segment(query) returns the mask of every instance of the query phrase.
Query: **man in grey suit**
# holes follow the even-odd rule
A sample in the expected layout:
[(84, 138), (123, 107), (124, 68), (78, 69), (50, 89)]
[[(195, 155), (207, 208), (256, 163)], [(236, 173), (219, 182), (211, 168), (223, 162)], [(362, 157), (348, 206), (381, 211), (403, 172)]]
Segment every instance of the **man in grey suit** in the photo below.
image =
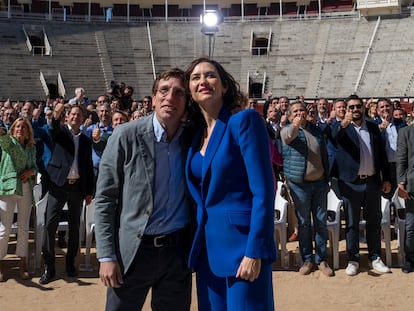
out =
[(190, 139), (182, 125), (187, 103), (186, 85), (183, 71), (177, 68), (173, 68), (162, 73), (155, 81), (153, 87), (154, 114), (120, 126), (113, 133), (103, 154), (100, 165), (95, 202), (96, 206), (96, 233), (97, 255), (100, 262), (100, 278), (104, 285), (108, 287), (106, 310), (141, 310), (150, 287), (152, 290), (152, 309), (157, 310), (189, 310), (191, 298), (191, 273), (187, 266), (187, 259), (191, 241), (190, 218), (190, 208), (191, 202), (187, 194), (184, 175), (184, 162)]
[(412, 272), (414, 261), (414, 168), (412, 164), (414, 160), (414, 126), (408, 126), (403, 128), (399, 132), (397, 142), (397, 148), (396, 165), (398, 188), (398, 196), (405, 199), (406, 212), (405, 227), (405, 239), (404, 243), (405, 255), (405, 262), (402, 268), (402, 272), (407, 273)]

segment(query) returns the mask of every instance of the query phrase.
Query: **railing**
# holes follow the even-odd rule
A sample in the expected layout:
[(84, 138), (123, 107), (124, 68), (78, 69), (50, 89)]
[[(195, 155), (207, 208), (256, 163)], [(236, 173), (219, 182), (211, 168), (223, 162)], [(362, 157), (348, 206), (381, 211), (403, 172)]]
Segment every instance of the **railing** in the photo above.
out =
[(47, 85), (47, 83), (43, 74), (41, 70), (40, 73), (40, 77), (39, 75), (40, 81), (40, 82), (44, 91), (46, 96), (49, 96), (49, 89)]
[(360, 85), (361, 81), (364, 76), (366, 65), (368, 61), (368, 58), (372, 48), (374, 41), (380, 22), (381, 19), (380, 16), (379, 16), (374, 30), (368, 47), (364, 58), (362, 66), (360, 71), (355, 85), (354, 91), (356, 94), (359, 90)]
[[(164, 17), (130, 16), (128, 21), (127, 16), (112, 16), (108, 22), (106, 16), (82, 15), (77, 15), (65, 14), (63, 9), (56, 8), (52, 9), (51, 14), (47, 12), (43, 13), (32, 13), (24, 12), (20, 6), (17, 6), (9, 11), (6, 6), (0, 6), (0, 19), (20, 19), (43, 20), (49, 20), (66, 22), (99, 23), (144, 23), (148, 22), (173, 23), (199, 23), (199, 17), (168, 17), (168, 20)], [(224, 17), (224, 22), (228, 23), (239, 22), (270, 22), (289, 20), (319, 19), (319, 16), (316, 12), (311, 14), (277, 15), (267, 15), (243, 16), (243, 20), (241, 16), (234, 16)], [(323, 19), (336, 19), (359, 18), (359, 12), (354, 10), (349, 11), (333, 12), (327, 12), (321, 13), (320, 18)]]
[(66, 92), (63, 80), (60, 72), (58, 72), (58, 94), (63, 97), (67, 96), (66, 95)]

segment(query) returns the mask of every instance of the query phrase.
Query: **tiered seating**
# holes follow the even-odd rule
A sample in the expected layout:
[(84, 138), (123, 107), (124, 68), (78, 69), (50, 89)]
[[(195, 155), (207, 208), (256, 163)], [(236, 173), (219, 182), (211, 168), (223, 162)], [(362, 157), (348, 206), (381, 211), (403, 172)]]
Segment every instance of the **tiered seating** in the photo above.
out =
[(152, 7), (152, 16), (155, 17), (165, 17), (165, 6), (163, 5), (158, 5), (154, 4)]
[(143, 14), (142, 10), (139, 5), (137, 5), (133, 4), (135, 5), (130, 5), (130, 16), (142, 16)]
[(182, 16), (182, 12), (178, 5), (168, 5), (168, 16), (173, 17), (180, 17)]
[(324, 0), (322, 6), (322, 10), (325, 11), (340, 11), (349, 10), (353, 8), (353, 0)]
[(283, 9), (283, 15), (296, 15), (298, 10), (297, 11), (297, 7), (296, 2), (286, 2), (288, 3), (284, 3), (282, 7)]
[(31, 12), (34, 13), (48, 13), (48, 2), (44, 1), (36, 0), (32, 0), (31, 7)]
[(88, 3), (80, 3), (74, 2), (72, 8), (72, 15), (87, 15), (88, 13)]
[(269, 7), (268, 6), (267, 15), (280, 15), (280, 7), (279, 3), (271, 3)]
[(203, 12), (203, 5), (192, 5), (191, 13), (191, 17), (199, 17)]
[(256, 16), (258, 15), (258, 11), (257, 4), (245, 4), (245, 8), (244, 13), (246, 16)]
[(98, 3), (91, 3), (91, 15), (98, 16), (103, 16), (104, 14), (104, 8), (101, 8), (100, 4)]
[(112, 9), (113, 16), (127, 16), (127, 4), (120, 4), (117, 3), (113, 4), (113, 11)]
[(241, 5), (239, 4), (231, 4), (231, 6), (229, 12), (229, 16), (241, 16)]
[(319, 13), (318, 12), (318, 1), (311, 1), (309, 5), (307, 7), (306, 13), (309, 14)]

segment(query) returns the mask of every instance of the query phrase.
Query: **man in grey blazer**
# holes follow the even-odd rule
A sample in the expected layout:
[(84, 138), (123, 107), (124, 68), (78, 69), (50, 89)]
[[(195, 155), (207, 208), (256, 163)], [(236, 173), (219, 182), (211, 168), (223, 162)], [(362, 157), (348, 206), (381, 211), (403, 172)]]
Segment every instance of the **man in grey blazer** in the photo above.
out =
[(412, 163), (414, 160), (414, 126), (408, 126), (401, 129), (399, 132), (397, 140), (397, 148), (396, 165), (398, 188), (398, 196), (405, 199), (406, 212), (405, 227), (405, 239), (404, 243), (405, 255), (405, 262), (402, 267), (402, 272), (407, 273), (412, 272), (414, 261), (414, 167)]
[(155, 105), (155, 112), (151, 115), (117, 127), (110, 138), (101, 160), (95, 200), (96, 208), (96, 233), (97, 255), (100, 262), (100, 278), (104, 285), (108, 287), (106, 310), (141, 310), (150, 287), (152, 290), (152, 306), (154, 310), (189, 310), (191, 297), (191, 273), (187, 266), (188, 253), (191, 241), (190, 218), (190, 200), (186, 190), (184, 174), (184, 164), (187, 146), (190, 139), (182, 125), (187, 103), (186, 85), (183, 71), (177, 68), (173, 68), (162, 73), (155, 81), (153, 87), (153, 101)]

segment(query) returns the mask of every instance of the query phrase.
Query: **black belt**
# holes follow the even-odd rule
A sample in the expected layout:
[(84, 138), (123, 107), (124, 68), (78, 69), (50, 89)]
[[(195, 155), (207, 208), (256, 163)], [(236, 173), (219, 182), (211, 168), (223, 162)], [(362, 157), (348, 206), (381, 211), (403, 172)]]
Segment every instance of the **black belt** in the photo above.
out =
[(142, 243), (145, 245), (152, 246), (156, 248), (172, 246), (175, 246), (182, 241), (186, 241), (189, 237), (189, 233), (188, 226), (168, 234), (152, 235), (143, 235), (141, 244)]
[(75, 184), (78, 180), (79, 179), (67, 179), (67, 183), (70, 185), (71, 185)]
[(357, 184), (363, 184), (367, 183), (369, 179), (374, 178), (376, 178), (376, 174), (372, 174), (374, 175), (357, 175), (357, 179), (352, 183)]

